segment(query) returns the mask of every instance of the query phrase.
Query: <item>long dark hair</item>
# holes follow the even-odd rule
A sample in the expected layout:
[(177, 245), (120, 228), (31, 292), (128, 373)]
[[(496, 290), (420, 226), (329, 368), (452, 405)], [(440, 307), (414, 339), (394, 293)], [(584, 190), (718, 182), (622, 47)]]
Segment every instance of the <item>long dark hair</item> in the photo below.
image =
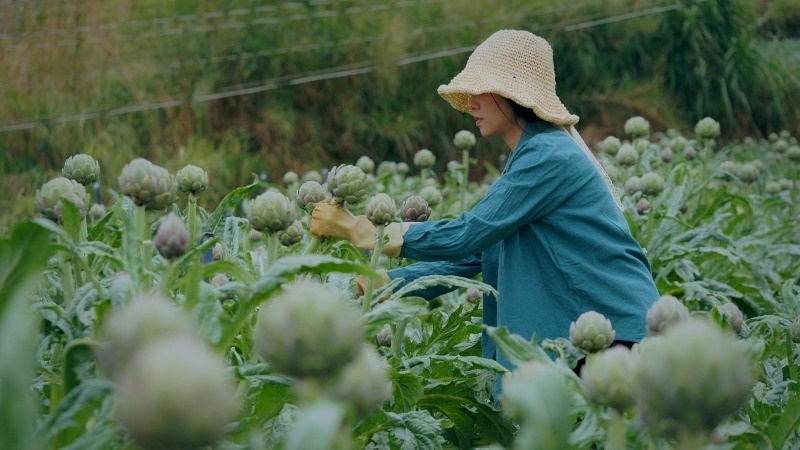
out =
[[(518, 126), (519, 120), (523, 120), (526, 124), (533, 122), (542, 121), (543, 119), (539, 118), (532, 109), (520, 105), (514, 101), (506, 97), (502, 97), (508, 101), (512, 108), (513, 117), (506, 117), (509, 121)], [(495, 95), (499, 94), (492, 94), (492, 98), (502, 113), (502, 109), (497, 102)], [(524, 134), (525, 127), (521, 127)]]

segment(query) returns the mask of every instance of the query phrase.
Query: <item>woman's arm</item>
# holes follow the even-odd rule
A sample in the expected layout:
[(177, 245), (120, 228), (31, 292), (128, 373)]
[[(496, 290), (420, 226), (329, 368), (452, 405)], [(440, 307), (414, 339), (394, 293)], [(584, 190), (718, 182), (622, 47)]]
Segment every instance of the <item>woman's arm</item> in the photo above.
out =
[[(426, 262), (419, 262), (403, 267), (387, 271), (387, 273), (392, 280), (402, 278), (403, 280), (398, 288), (404, 286), (422, 276), (431, 275), (453, 275), (468, 278), (472, 278), (481, 272), (481, 259), (480, 255), (475, 255), (463, 259), (463, 260), (450, 262), (446, 261)], [(438, 286), (415, 291), (412, 291), (411, 295), (418, 296), (430, 300), (453, 290), (454, 288), (447, 286)]]

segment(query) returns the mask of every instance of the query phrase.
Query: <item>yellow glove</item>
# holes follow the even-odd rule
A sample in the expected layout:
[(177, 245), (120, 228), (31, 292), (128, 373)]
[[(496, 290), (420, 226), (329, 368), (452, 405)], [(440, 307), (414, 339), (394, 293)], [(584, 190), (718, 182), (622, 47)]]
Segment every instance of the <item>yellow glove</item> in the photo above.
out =
[[(391, 280), (387, 273), (384, 269), (378, 269), (377, 271), (379, 278), (373, 280), (373, 289), (378, 289), (386, 284), (391, 281)], [(357, 297), (364, 295), (366, 289), (366, 285), (367, 277), (362, 275), (356, 278), (357, 289), (356, 296)], [(384, 297), (379, 300), (379, 302), (385, 301), (391, 294), (389, 291)]]
[[(314, 204), (310, 225), (310, 233), (314, 236), (335, 239), (344, 239), (352, 242), (355, 246), (365, 250), (374, 250), (376, 227), (364, 215), (354, 216), (340, 204), (332, 204), (327, 201), (322, 201)], [(391, 257), (399, 256), (403, 241), (403, 236), (411, 223), (393, 223), (384, 227), (384, 234), (390, 238), (383, 245), (382, 252)]]

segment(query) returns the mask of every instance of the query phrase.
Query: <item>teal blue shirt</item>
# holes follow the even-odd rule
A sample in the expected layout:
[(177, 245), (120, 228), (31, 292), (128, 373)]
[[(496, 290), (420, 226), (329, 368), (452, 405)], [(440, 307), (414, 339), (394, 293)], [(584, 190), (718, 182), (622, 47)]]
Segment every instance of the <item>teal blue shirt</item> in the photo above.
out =
[[(538, 340), (568, 337), (570, 324), (585, 312), (593, 310), (602, 314), (612, 322), (618, 340), (639, 341), (645, 334), (645, 315), (650, 306), (659, 296), (644, 251), (634, 238), (622, 213), (616, 205), (602, 176), (579, 147), (565, 131), (543, 122), (535, 122), (528, 125), (502, 173), (482, 200), (471, 210), (454, 219), (412, 224), (404, 236), (400, 256), (419, 261), (449, 261), (460, 267), (478, 258), (487, 250), (496, 254), (496, 263), (482, 260), (481, 269), (498, 291), (495, 325), (508, 327), (511, 332), (529, 338), (535, 334)], [(499, 353), (496, 359), (509, 369), (513, 366)], [(390, 273), (391, 277), (403, 276), (402, 270)]]

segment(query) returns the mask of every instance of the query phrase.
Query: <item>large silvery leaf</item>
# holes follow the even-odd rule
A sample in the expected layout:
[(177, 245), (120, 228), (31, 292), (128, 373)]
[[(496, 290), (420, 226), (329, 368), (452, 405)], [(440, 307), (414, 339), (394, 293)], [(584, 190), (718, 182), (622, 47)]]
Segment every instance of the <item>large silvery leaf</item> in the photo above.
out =
[(36, 223), (22, 223), (14, 227), (11, 237), (0, 240), (0, 362), (0, 444), (0, 448), (13, 449), (40, 449), (41, 445), (34, 433), (36, 411), (31, 394), (30, 386), (34, 371), (36, 320), (32, 306), (31, 295), (35, 290), (52, 251), (49, 241), (50, 232)]

